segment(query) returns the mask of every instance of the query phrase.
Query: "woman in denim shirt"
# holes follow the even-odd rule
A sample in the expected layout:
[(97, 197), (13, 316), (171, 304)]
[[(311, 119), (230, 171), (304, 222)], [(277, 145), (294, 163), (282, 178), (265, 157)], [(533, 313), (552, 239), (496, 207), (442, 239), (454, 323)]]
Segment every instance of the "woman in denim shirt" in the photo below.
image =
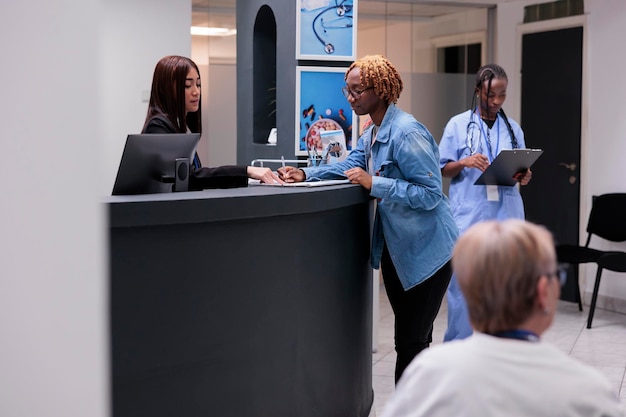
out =
[(450, 262), (452, 249), (458, 233), (447, 199), (443, 193), (437, 145), (429, 131), (411, 115), (395, 106), (404, 85), (398, 72), (384, 56), (372, 55), (355, 61), (346, 71), (344, 93), (356, 115), (369, 115), (373, 123), (361, 136), (356, 147), (344, 161), (318, 167), (303, 168), (287, 167), (279, 169), (280, 178), (288, 182), (297, 182), (305, 180), (347, 178), (354, 184), (359, 184), (370, 191), (370, 195), (378, 200), (374, 222), (371, 253), (371, 266), (376, 269), (381, 268), (386, 291), (395, 316), (395, 347), (397, 354), (395, 377), (396, 383), (405, 368), (420, 351), (428, 347), (432, 340), (433, 322), (436, 317), (452, 273)]

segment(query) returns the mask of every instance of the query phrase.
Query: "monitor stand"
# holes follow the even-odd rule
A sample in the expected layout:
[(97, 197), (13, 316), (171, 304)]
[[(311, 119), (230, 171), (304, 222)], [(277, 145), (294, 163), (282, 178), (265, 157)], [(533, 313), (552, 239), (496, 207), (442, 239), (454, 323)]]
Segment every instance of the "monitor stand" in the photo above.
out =
[(172, 192), (179, 192), (188, 191), (189, 187), (190, 166), (189, 162), (190, 158), (177, 158), (174, 163), (175, 164), (174, 175), (173, 177), (169, 175), (161, 175), (161, 182), (166, 183), (173, 183)]
[(174, 184), (173, 191), (176, 192), (188, 191), (189, 187), (189, 179), (190, 171), (189, 158), (177, 158), (175, 162), (175, 180)]

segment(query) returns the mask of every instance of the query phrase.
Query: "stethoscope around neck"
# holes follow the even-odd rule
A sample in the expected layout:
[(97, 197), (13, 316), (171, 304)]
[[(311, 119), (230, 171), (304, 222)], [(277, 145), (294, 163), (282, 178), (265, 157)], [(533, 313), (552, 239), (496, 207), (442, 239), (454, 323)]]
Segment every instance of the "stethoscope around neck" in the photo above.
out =
[(478, 152), (481, 147), (481, 138), (482, 126), (479, 118), (477, 123), (474, 119), (476, 115), (473, 110), (470, 115), (470, 120), (466, 127), (466, 145), (470, 152), (470, 156)]
[[(479, 151), (482, 145), (481, 138), (481, 134), (484, 128), (480, 117), (477, 113), (476, 109), (473, 109), (470, 115), (470, 120), (466, 127), (466, 145), (469, 150), (470, 156), (473, 155)], [(500, 111), (496, 116), (496, 123), (500, 124), (500, 119), (504, 120), (511, 139), (511, 149), (518, 149), (519, 147), (518, 143), (511, 126), (505, 115)], [(489, 148), (489, 152), (491, 153), (491, 144), (487, 139), (487, 144)], [(498, 142), (499, 143), (500, 130), (497, 126)], [(475, 142), (474, 138), (475, 133), (478, 137)], [(473, 119), (476, 117), (478, 118), (478, 123)], [(496, 155), (497, 153), (497, 147), (496, 149)]]
[[(325, 34), (328, 30), (350, 28), (354, 26), (352, 22), (353, 16), (347, 14), (352, 11), (352, 4), (344, 4), (349, 0), (343, 0), (339, 2), (335, 0), (335, 5), (325, 8), (317, 14), (317, 16), (313, 19), (312, 24), (313, 33), (322, 45), (324, 45), (324, 51), (328, 54), (334, 54), (335, 49), (333, 44), (323, 39), (316, 28), (316, 22), (320, 19), (320, 26)], [(335, 10), (338, 17), (325, 22), (323, 16), (324, 15), (331, 10)]]

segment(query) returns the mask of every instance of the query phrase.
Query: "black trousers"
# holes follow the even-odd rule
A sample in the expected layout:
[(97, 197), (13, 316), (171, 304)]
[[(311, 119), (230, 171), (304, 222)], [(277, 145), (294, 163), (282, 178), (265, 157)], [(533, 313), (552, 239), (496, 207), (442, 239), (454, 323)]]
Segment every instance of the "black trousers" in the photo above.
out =
[(407, 291), (404, 290), (385, 244), (381, 260), (381, 268), (385, 287), (395, 318), (395, 348), (397, 355), (395, 373), (395, 382), (397, 383), (404, 370), (418, 353), (428, 347), (432, 341), (433, 323), (438, 313), (452, 274), (451, 262), (447, 263), (432, 276)]

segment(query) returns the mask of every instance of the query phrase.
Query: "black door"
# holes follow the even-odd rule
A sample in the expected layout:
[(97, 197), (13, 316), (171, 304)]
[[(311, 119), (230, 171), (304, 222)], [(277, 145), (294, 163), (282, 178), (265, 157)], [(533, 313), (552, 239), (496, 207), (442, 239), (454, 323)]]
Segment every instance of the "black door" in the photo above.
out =
[[(544, 225), (552, 232), (558, 243), (578, 244), (580, 184), (582, 55), (583, 27), (572, 28), (522, 35), (522, 68), (521, 121), (527, 147), (544, 149), (544, 153), (533, 167), (533, 179), (529, 185), (521, 188), (525, 206), (527, 220)], [(576, 267), (568, 273), (568, 282), (562, 292), (562, 299), (575, 301), (574, 279), (578, 280)]]

